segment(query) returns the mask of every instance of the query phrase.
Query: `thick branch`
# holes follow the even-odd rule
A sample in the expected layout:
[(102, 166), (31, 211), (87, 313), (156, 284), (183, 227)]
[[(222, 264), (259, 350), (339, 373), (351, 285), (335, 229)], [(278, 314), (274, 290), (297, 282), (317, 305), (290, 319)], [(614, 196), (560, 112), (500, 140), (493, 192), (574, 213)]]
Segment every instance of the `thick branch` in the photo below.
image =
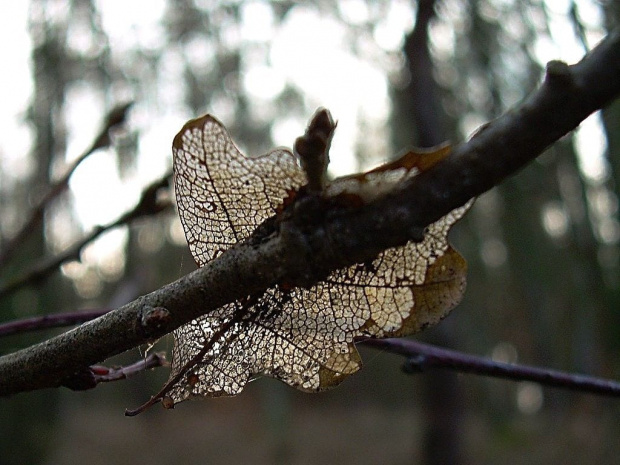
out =
[[(616, 30), (581, 62), (571, 67), (559, 62), (550, 62), (544, 84), (522, 104), (489, 124), (468, 142), (457, 147), (451, 156), (393, 192), (361, 208), (329, 211), (321, 224), (303, 228), (303, 214), (281, 225), (280, 234), (267, 238), (259, 244), (249, 242), (238, 245), (203, 267), (177, 281), (82, 326), (43, 343), (0, 358), (0, 395), (61, 385), (63, 379), (85, 367), (159, 337), (199, 316), (228, 303), (281, 282), (311, 284), (330, 270), (371, 259), (384, 248), (402, 245), (408, 240), (421, 238), (424, 227), (470, 199), (488, 190), (535, 158), (548, 146), (575, 127), (590, 114), (613, 101), (620, 93), (620, 31)], [(163, 307), (170, 315), (157, 325), (145, 324), (156, 307)]]

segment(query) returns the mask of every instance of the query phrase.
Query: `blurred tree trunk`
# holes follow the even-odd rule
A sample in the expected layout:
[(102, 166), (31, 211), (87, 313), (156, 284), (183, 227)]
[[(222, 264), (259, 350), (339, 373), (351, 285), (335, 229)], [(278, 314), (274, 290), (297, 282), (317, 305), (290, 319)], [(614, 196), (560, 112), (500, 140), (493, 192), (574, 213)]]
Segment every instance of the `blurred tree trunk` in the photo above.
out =
[[(607, 142), (607, 156), (611, 171), (612, 188), (615, 195), (616, 203), (620, 197), (620, 102), (618, 100), (602, 111), (604, 125)], [(620, 265), (618, 261), (619, 246), (615, 243), (615, 247), (608, 247), (601, 252), (607, 265), (609, 276), (607, 277), (609, 296), (609, 308), (620, 309)], [(607, 315), (605, 327), (608, 350), (617, 354), (620, 349), (620, 341), (617, 328), (620, 327), (620, 312), (616, 311)], [(605, 22), (606, 29), (610, 31), (620, 24), (620, 2), (604, 2)], [(616, 220), (618, 214), (616, 211)]]
[(395, 115), (397, 119), (396, 126), (399, 132), (396, 143), (397, 148), (413, 144), (420, 147), (431, 147), (443, 142), (447, 139), (445, 119), (439, 96), (439, 90), (433, 75), (433, 65), (429, 48), (428, 25), (435, 16), (436, 0), (423, 0), (418, 3), (418, 8), (415, 27), (405, 38), (403, 50), (406, 61), (406, 69), (408, 73), (406, 86), (395, 93), (394, 103)]
[[(29, 115), (35, 135), (35, 141), (31, 155), (34, 159), (35, 170), (31, 178), (25, 181), (24, 199), (15, 198), (14, 202), (22, 206), (24, 212), (29, 212), (50, 186), (50, 169), (56, 153), (64, 153), (65, 141), (65, 132), (62, 126), (62, 111), (69, 59), (65, 51), (66, 29), (30, 15), (30, 28), (34, 46), (32, 58), (34, 89)], [(58, 406), (58, 389), (22, 398), (17, 398), (0, 411), (0, 424), (6, 425), (7, 434), (1, 435), (2, 464), (38, 463), (46, 453), (51, 443)], [(62, 308), (59, 303), (69, 303), (68, 296), (60, 296), (57, 288), (58, 277), (45, 283), (35, 292), (25, 289), (6, 301), (2, 309), (3, 319), (43, 314), (50, 309)], [(45, 234), (45, 224), (42, 220), (35, 230), (29, 231), (29, 238), (22, 248), (14, 255), (14, 262), (8, 273), (15, 268), (25, 268), (46, 255)], [(20, 344), (35, 343), (35, 335), (21, 338)], [(32, 9), (45, 10), (44, 2), (34, 2)], [(32, 418), (36, 418), (36, 424), (32, 424)], [(19, 215), (23, 221), (25, 215)], [(5, 462), (12, 459), (17, 462)]]
[[(394, 138), (397, 147), (417, 146), (422, 147), (432, 147), (447, 140), (445, 116), (440, 103), (438, 86), (433, 76), (433, 65), (429, 49), (428, 27), (435, 15), (436, 0), (423, 0), (418, 3), (418, 7), (415, 27), (406, 37), (403, 51), (406, 61), (406, 68), (409, 74), (407, 86), (393, 92), (393, 127), (396, 132)], [(455, 373), (445, 370), (426, 372), (422, 380), (423, 385), (424, 425), (426, 429), (423, 439), (423, 464), (456, 464), (463, 463), (461, 443), (464, 405), (462, 392)], [(448, 318), (433, 333), (432, 342), (441, 346), (450, 347), (455, 346)]]

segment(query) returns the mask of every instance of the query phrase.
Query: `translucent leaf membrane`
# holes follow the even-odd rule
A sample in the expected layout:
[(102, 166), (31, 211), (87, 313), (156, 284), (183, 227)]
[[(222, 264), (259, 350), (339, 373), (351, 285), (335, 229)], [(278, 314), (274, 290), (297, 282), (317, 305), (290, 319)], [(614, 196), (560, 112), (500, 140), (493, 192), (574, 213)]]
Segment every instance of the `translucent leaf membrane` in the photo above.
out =
[[(423, 241), (384, 251), (373, 262), (335, 271), (324, 281), (309, 288), (284, 289), (278, 286), (267, 290), (261, 295), (226, 305), (176, 330), (170, 380), (159, 395), (167, 407), (192, 397), (231, 395), (239, 393), (251, 378), (261, 375), (274, 377), (300, 390), (314, 392), (331, 388), (359, 369), (362, 363), (354, 343), (356, 337), (384, 337), (411, 334), (439, 321), (461, 300), (465, 285), (466, 263), (448, 243), (447, 236), (451, 226), (470, 208), (468, 204), (455, 210), (428, 227)], [(176, 196), (182, 223), (192, 253), (199, 266), (203, 266), (228, 248), (250, 236), (258, 225), (281, 210), (283, 200), (306, 183), (306, 176), (292, 153), (286, 149), (278, 149), (257, 158), (245, 157), (235, 146), (223, 125), (210, 115), (187, 122), (173, 142)], [(449, 147), (425, 153), (410, 152), (402, 158), (364, 174), (337, 179), (325, 188), (324, 196), (354, 194), (364, 203), (390, 189), (397, 183), (429, 168), (449, 154)]]

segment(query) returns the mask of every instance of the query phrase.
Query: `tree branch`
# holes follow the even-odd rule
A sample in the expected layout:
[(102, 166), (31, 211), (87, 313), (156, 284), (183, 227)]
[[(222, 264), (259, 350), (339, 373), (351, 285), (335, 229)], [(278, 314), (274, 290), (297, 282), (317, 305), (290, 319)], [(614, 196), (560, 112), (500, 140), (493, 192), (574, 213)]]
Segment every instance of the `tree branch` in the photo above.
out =
[(70, 326), (90, 321), (109, 312), (111, 309), (95, 309), (91, 310), (84, 310), (72, 312), (53, 314), (11, 321), (0, 324), (0, 337), (45, 329)]
[[(331, 270), (372, 259), (385, 248), (403, 245), (409, 240), (421, 239), (424, 227), (474, 197), (488, 190), (535, 158), (548, 146), (573, 129), (590, 114), (608, 104), (620, 94), (620, 30), (615, 30), (578, 64), (571, 66), (558, 62), (549, 63), (544, 83), (523, 103), (484, 127), (467, 142), (457, 147), (451, 156), (392, 192), (358, 209), (335, 208), (327, 212), (319, 224), (304, 224), (303, 206), (299, 204), (299, 212), (280, 225), (280, 231), (257, 244), (247, 241), (234, 247), (205, 266), (176, 281), (88, 323), (40, 344), (0, 358), (0, 395), (8, 395), (24, 391), (59, 386), (67, 376), (104, 359), (158, 338), (199, 316), (255, 292), (259, 292), (279, 282), (308, 285), (322, 278)], [(168, 314), (156, 325), (147, 325), (154, 310)]]
[(25, 241), (43, 218), (45, 210), (54, 199), (67, 189), (71, 176), (80, 164), (89, 156), (99, 149), (109, 146), (111, 141), (109, 133), (111, 129), (124, 123), (129, 109), (133, 105), (133, 101), (115, 106), (108, 114), (102, 128), (89, 148), (77, 158), (67, 171), (63, 177), (52, 185), (50, 189), (33, 210), (29, 217), (21, 228), (12, 239), (7, 242), (0, 252), (0, 269), (6, 263)]
[(94, 365), (73, 374), (68, 378), (63, 381), (63, 386), (75, 391), (87, 390), (95, 388), (99, 383), (124, 380), (138, 373), (154, 368), (169, 365), (163, 352), (158, 352), (149, 355), (143, 359), (126, 366), (116, 367), (108, 367), (100, 365)]
[[(612, 380), (511, 363), (497, 362), (489, 359), (439, 347), (409, 339), (365, 339), (356, 342), (368, 347), (409, 357), (403, 369), (409, 373), (416, 373), (433, 368), (441, 368), (462, 372), (521, 381), (533, 381), (546, 386), (556, 387), (609, 396), (620, 397), (620, 383)], [(70, 378), (63, 380), (63, 386), (76, 390), (93, 389), (98, 383), (124, 379), (138, 372), (167, 364), (163, 353), (156, 353), (129, 366), (108, 368), (100, 365), (93, 365), (82, 371), (73, 374)], [(68, 326), (92, 320), (109, 312), (106, 308), (96, 310), (61, 313), (0, 324), (0, 337), (8, 335), (55, 327)], [(167, 313), (151, 315), (151, 320), (166, 318)]]
[(386, 339), (380, 340), (375, 339), (362, 341), (365, 346), (387, 351), (409, 357), (404, 367), (406, 372), (415, 373), (432, 368), (450, 369), (455, 371), (508, 379), (520, 381), (532, 381), (547, 386), (555, 387), (608, 396), (620, 397), (620, 383), (616, 381), (560, 371), (517, 364), (499, 362), (486, 358), (434, 346), (410, 339)]
[(154, 182), (145, 189), (138, 204), (131, 210), (109, 224), (97, 227), (81, 240), (58, 255), (49, 258), (45, 258), (8, 282), (0, 283), (0, 300), (6, 297), (21, 288), (39, 282), (55, 271), (63, 264), (71, 260), (79, 260), (82, 249), (105, 232), (143, 217), (158, 214), (171, 204), (159, 201), (157, 195), (160, 189), (168, 187), (172, 174), (168, 173), (160, 179)]

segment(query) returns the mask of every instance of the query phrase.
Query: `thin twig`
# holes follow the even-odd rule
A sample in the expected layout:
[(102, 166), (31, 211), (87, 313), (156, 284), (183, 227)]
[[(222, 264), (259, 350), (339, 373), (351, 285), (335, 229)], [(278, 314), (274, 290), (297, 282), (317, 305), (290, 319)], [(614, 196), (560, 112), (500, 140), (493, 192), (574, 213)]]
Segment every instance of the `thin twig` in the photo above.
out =
[[(408, 357), (404, 367), (407, 373), (417, 373), (433, 368), (445, 369), (484, 376), (503, 378), (518, 381), (533, 381), (545, 386), (561, 388), (607, 396), (620, 397), (620, 383), (612, 380), (513, 363), (498, 362), (491, 359), (444, 348), (410, 339), (366, 339), (357, 342), (364, 346)], [(90, 389), (100, 382), (121, 380), (137, 372), (162, 365), (165, 358), (163, 353), (157, 353), (126, 367), (114, 368), (94, 365), (64, 381), (65, 386), (75, 390)], [(96, 309), (87, 311), (71, 312), (13, 321), (0, 325), (0, 336), (21, 333), (55, 327), (68, 326), (85, 322), (108, 313), (110, 309)]]
[(108, 368), (100, 365), (94, 365), (91, 368), (95, 374), (95, 379), (99, 382), (108, 382), (126, 379), (138, 373), (149, 369), (168, 365), (164, 352), (159, 352), (150, 354), (144, 359), (123, 367), (112, 367)]
[[(488, 124), (467, 142), (456, 147), (451, 156), (385, 195), (355, 209), (330, 208), (320, 223), (304, 227), (302, 209), (297, 217), (281, 225), (280, 232), (264, 237), (260, 243), (244, 242), (233, 247), (204, 266), (180, 279), (77, 328), (40, 344), (0, 357), (0, 396), (61, 385), (65, 378), (78, 370), (162, 336), (196, 318), (253, 293), (265, 291), (275, 283), (312, 284), (336, 269), (373, 259), (379, 252), (422, 236), (425, 227), (514, 174), (543, 152), (545, 148), (576, 127), (591, 113), (609, 104), (620, 95), (620, 28), (613, 31), (578, 64), (571, 66), (558, 62), (549, 63), (544, 83), (523, 102)], [(164, 309), (169, 316), (147, 333), (140, 323), (144, 314), (155, 308)]]
[(92, 320), (109, 312), (112, 309), (91, 309), (72, 312), (54, 314), (35, 317), (11, 321), (0, 324), (0, 337), (52, 328), (64, 327), (83, 323)]
[(58, 255), (41, 260), (19, 275), (8, 281), (0, 283), (0, 300), (6, 297), (22, 287), (39, 282), (55, 271), (63, 264), (72, 260), (79, 260), (82, 249), (106, 231), (132, 222), (142, 217), (155, 215), (169, 207), (171, 203), (159, 201), (157, 193), (160, 189), (168, 187), (172, 174), (168, 173), (145, 189), (139, 202), (133, 209), (107, 225), (97, 227), (81, 240)]
[(620, 383), (612, 380), (542, 368), (518, 364), (500, 362), (490, 359), (434, 346), (410, 339), (369, 339), (362, 342), (364, 346), (399, 354), (408, 357), (405, 367), (405, 371), (412, 373), (423, 371), (432, 368), (440, 368), (486, 376), (502, 378), (520, 381), (532, 381), (543, 385), (614, 397), (620, 397)]
[(67, 189), (71, 176), (80, 164), (89, 156), (99, 149), (109, 146), (111, 141), (109, 133), (111, 129), (124, 123), (126, 118), (128, 109), (132, 106), (133, 102), (129, 102), (114, 107), (108, 114), (101, 130), (94, 140), (90, 147), (77, 158), (69, 168), (63, 177), (52, 185), (50, 189), (37, 205), (32, 211), (29, 217), (20, 229), (5, 245), (0, 252), (0, 270), (36, 228), (43, 218), (46, 209), (52, 201)]
[(78, 391), (93, 389), (100, 383), (117, 381), (126, 379), (141, 372), (154, 368), (168, 365), (164, 352), (158, 352), (149, 355), (145, 358), (127, 366), (115, 367), (108, 367), (101, 365), (93, 365), (84, 370), (75, 373), (63, 381), (63, 386), (73, 390)]

